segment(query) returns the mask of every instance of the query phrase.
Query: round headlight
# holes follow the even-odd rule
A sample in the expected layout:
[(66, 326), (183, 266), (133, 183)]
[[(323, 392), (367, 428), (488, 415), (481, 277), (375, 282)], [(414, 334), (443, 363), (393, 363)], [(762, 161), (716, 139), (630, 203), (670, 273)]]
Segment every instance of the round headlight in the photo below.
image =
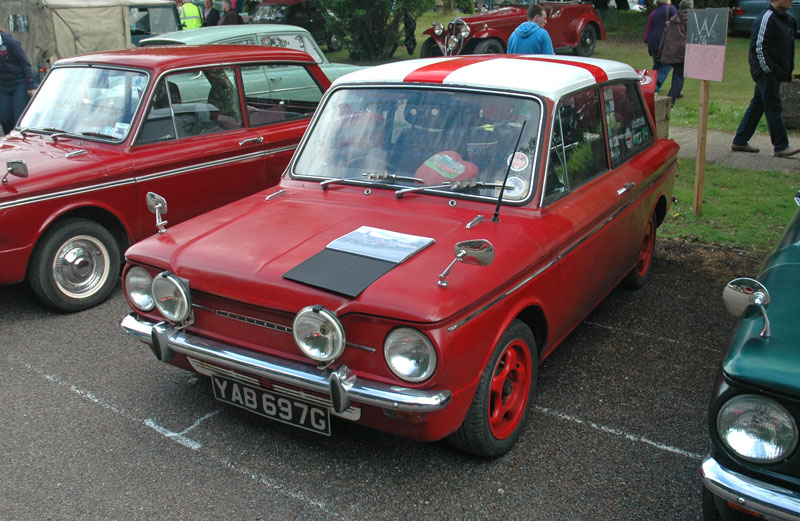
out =
[(303, 353), (314, 360), (322, 362), (332, 361), (341, 355), (345, 347), (345, 336), (344, 329), (335, 314), (320, 306), (309, 306), (302, 309), (296, 316), (293, 323), (293, 336), (298, 346)]
[(458, 45), (458, 39), (454, 36), (448, 36), (447, 40), (446, 41), (446, 47), (451, 50), (456, 48)]
[(465, 24), (462, 24), (459, 28), (458, 33), (461, 39), (463, 40), (468, 38), (470, 34), (470, 29), (469, 25)]
[(717, 417), (717, 431), (724, 444), (737, 455), (743, 459), (758, 463), (771, 463), (787, 458), (797, 445), (798, 431), (794, 420), (787, 410), (775, 401), (756, 395), (739, 395), (726, 402), (720, 410)]
[(410, 382), (420, 382), (426, 380), (435, 372), (437, 365), (437, 357), (436, 352), (430, 340), (421, 331), (404, 327), (393, 330), (387, 337), (384, 344), (384, 357), (390, 369), (397, 377)]
[(125, 287), (128, 298), (135, 307), (143, 311), (151, 311), (155, 305), (151, 292), (151, 288), (153, 280), (149, 273), (143, 267), (135, 266), (127, 272), (125, 280)]
[(188, 290), (180, 279), (172, 273), (166, 272), (162, 272), (154, 278), (152, 285), (152, 294), (156, 308), (168, 321), (178, 323), (184, 322), (189, 317), (191, 310), (191, 305)]
[(433, 31), (436, 36), (441, 36), (444, 32), (444, 27), (442, 23), (436, 23), (434, 26)]

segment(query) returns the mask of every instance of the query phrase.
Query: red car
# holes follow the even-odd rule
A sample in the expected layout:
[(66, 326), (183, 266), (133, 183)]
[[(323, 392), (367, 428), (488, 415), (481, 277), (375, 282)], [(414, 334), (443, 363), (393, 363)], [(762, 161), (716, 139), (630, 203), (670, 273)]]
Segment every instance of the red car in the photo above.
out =
[[(496, 2), (487, 1), (488, 10), (482, 13), (451, 20), (446, 27), (441, 24), (436, 24), (423, 32), (430, 37), (423, 42), (420, 56), (424, 57), (472, 54), (493, 54), (506, 52), (509, 37), (518, 26), (527, 20), (527, 11), (530, 1), (520, 0), (513, 2)], [(572, 49), (576, 55), (587, 57), (592, 54), (598, 39), (607, 39), (603, 24), (591, 2), (569, 1), (545, 1), (539, 3), (550, 11), (545, 28), (550, 36), (555, 50)]]
[(123, 330), (150, 346), (157, 359), (208, 376), (217, 399), (269, 418), (329, 436), (334, 416), (424, 442), (447, 438), (459, 449), (492, 457), (510, 450), (523, 431), (537, 381), (537, 366), (615, 286), (641, 287), (651, 274), (656, 232), (671, 203), (679, 146), (657, 136), (636, 71), (627, 65), (606, 60), (502, 55), (412, 60), (363, 69), (333, 82), (279, 185), (170, 228), (129, 248), (123, 286), (133, 312), (122, 320)]
[(60, 311), (77, 311), (98, 304), (111, 295), (121, 270), (121, 253), (131, 244), (157, 231), (155, 221), (148, 217), (146, 194), (152, 191), (170, 199), (170, 221), (174, 224), (277, 183), (329, 82), (311, 57), (300, 51), (249, 46), (179, 46), (97, 53), (62, 60), (50, 71), (13, 132), (0, 141), (0, 157), (7, 167), (0, 186), (0, 285), (28, 281), (41, 300)]

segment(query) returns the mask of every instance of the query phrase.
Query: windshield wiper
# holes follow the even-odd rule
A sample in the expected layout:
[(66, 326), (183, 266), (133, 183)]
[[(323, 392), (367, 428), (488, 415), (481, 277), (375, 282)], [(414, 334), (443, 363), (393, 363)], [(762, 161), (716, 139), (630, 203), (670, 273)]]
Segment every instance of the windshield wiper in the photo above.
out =
[(419, 192), (431, 189), (437, 190), (441, 188), (447, 188), (452, 191), (456, 191), (468, 188), (483, 188), (487, 187), (494, 188), (501, 188), (503, 184), (495, 182), (485, 182), (472, 179), (450, 182), (445, 182), (438, 185), (434, 185), (411, 187), (395, 191), (396, 198), (402, 198), (404, 194)]
[(53, 127), (46, 127), (41, 129), (35, 128), (31, 128), (27, 130), (35, 131), (50, 132), (49, 137), (55, 142), (57, 141), (56, 138), (70, 134), (65, 130)]
[(78, 132), (81, 136), (94, 137), (107, 138), (111, 139), (115, 139), (115, 137), (104, 133), (97, 132), (93, 132), (89, 131), (90, 132)]
[(429, 189), (448, 188), (451, 186), (451, 182), (445, 182), (438, 185), (433, 185), (412, 187), (401, 189), (396, 191), (395, 194), (398, 199), (403, 197), (406, 193), (414, 193), (424, 191)]
[(363, 176), (370, 180), (388, 179), (397, 180), (403, 180), (424, 183), (425, 181), (420, 178), (408, 176), (404, 176), (388, 173), (388, 171), (383, 172), (368, 172), (362, 173), (362, 177)]
[(327, 187), (332, 184), (344, 183), (353, 182), (360, 182), (364, 181), (360, 178), (329, 178), (321, 182), (320, 181), (320, 186), (323, 190), (327, 190)]

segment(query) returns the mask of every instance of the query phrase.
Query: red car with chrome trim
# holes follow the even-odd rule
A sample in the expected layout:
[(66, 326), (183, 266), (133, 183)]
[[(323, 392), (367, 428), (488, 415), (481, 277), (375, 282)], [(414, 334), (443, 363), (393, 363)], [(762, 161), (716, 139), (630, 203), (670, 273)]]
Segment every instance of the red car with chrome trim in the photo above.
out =
[(104, 301), (114, 289), (121, 269), (121, 253), (131, 244), (157, 231), (154, 220), (148, 218), (147, 193), (154, 192), (170, 199), (170, 222), (176, 223), (276, 184), (289, 161), (329, 81), (312, 58), (304, 52), (283, 49), (228, 45), (199, 47), (164, 47), (97, 53), (61, 60), (52, 68), (12, 133), (0, 140), (0, 158), (7, 168), (0, 184), (0, 284), (17, 283), (27, 279), (37, 295), (50, 306), (63, 311), (79, 311)]
[(332, 416), (426, 442), (446, 438), (462, 451), (495, 457), (510, 450), (524, 430), (537, 380), (537, 366), (617, 284), (639, 289), (651, 274), (656, 231), (670, 207), (677, 163), (678, 144), (658, 137), (640, 85), (640, 77), (630, 66), (606, 60), (496, 55), (413, 60), (366, 69), (336, 80), (324, 99), (279, 185), (193, 219), (134, 245), (125, 253), (124, 290), (133, 311), (121, 321), (124, 331), (150, 346), (157, 359), (210, 377), (216, 399), (266, 417), (323, 434), (330, 434)]
[[(438, 22), (423, 32), (429, 37), (423, 42), (420, 57), (425, 57), (473, 54), (493, 54), (506, 52), (509, 37), (518, 26), (527, 20), (527, 9), (532, 2), (528, 0), (520, 0), (513, 2), (494, 2), (494, 6), (490, 0), (486, 3), (489, 8), (484, 12), (451, 20), (446, 26)], [(606, 39), (605, 27), (591, 2), (571, 1), (539, 1), (549, 12), (545, 28), (550, 36), (555, 50), (571, 50), (577, 55), (587, 57), (593, 53), (597, 41)]]

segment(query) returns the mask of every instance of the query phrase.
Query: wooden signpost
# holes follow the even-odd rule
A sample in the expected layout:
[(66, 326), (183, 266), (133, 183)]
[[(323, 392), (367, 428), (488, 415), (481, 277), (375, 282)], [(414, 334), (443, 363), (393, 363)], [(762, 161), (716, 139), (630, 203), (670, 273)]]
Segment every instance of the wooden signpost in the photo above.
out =
[(710, 9), (694, 9), (689, 11), (686, 50), (684, 66), (684, 77), (701, 80), (695, 185), (694, 202), (694, 210), (697, 215), (702, 214), (702, 197), (705, 168), (707, 128), (708, 124), (710, 81), (722, 82), (723, 77), (727, 32), (728, 8), (712, 8)]

